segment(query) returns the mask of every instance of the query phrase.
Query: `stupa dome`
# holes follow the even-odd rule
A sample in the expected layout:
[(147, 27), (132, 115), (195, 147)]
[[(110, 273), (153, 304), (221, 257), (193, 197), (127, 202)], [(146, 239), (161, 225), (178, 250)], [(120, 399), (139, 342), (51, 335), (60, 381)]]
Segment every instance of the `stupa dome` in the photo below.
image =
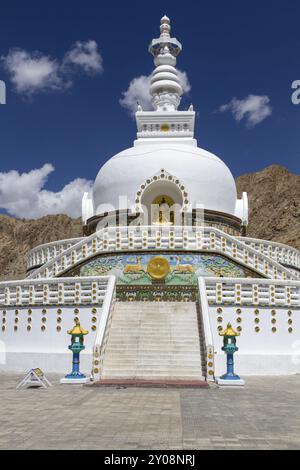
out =
[(189, 204), (194, 208), (202, 206), (207, 210), (216, 211), (236, 216), (237, 193), (234, 179), (230, 171), (223, 161), (208, 151), (189, 145), (177, 145), (173, 143), (163, 143), (159, 145), (149, 145), (133, 147), (121, 152), (109, 160), (101, 169), (95, 181), (93, 189), (94, 215), (101, 215), (112, 208), (133, 210), (137, 202), (137, 195), (143, 186), (147, 187), (147, 182), (162, 170), (168, 175), (174, 177), (170, 185), (167, 175), (165, 180), (151, 183), (153, 200), (160, 194), (170, 195), (174, 199), (174, 192), (179, 188), (183, 187)]

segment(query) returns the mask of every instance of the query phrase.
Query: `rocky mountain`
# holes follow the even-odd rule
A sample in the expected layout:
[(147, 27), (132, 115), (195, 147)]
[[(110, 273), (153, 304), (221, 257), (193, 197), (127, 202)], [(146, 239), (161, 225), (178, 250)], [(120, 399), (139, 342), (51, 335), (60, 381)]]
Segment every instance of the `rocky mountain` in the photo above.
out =
[(11, 280), (24, 278), (26, 271), (26, 255), (30, 249), (38, 245), (61, 239), (75, 238), (82, 236), (81, 219), (71, 219), (70, 217), (63, 215), (47, 216), (37, 220), (16, 219), (5, 215), (0, 215), (0, 280)]
[(240, 197), (243, 191), (248, 192), (250, 212), (247, 234), (249, 237), (258, 238), (275, 241), (290, 245), (300, 250), (300, 176), (290, 173), (287, 169), (277, 165), (274, 165), (256, 173), (248, 174), (241, 176), (236, 180), (239, 195)]
[[(243, 191), (248, 192), (250, 205), (250, 222), (247, 233), (249, 237), (260, 238), (285, 243), (300, 249), (300, 176), (291, 173), (286, 169), (280, 166), (272, 166), (260, 172), (244, 175), (237, 178), (237, 186), (240, 197)], [(5, 215), (0, 215), (0, 280), (24, 279), (26, 270), (26, 253), (35, 246), (57, 240), (80, 237), (82, 234), (81, 219), (72, 219), (63, 215), (47, 216), (37, 220), (16, 219)]]

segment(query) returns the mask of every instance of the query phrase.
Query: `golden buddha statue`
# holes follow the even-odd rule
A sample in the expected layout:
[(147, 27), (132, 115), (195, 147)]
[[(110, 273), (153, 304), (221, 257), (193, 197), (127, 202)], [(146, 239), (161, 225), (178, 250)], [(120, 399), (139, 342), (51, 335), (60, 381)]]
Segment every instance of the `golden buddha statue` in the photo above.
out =
[(166, 196), (160, 196), (154, 200), (153, 203), (154, 208), (155, 208), (153, 220), (153, 225), (174, 225), (174, 213), (171, 209), (174, 204), (174, 203), (170, 197)]

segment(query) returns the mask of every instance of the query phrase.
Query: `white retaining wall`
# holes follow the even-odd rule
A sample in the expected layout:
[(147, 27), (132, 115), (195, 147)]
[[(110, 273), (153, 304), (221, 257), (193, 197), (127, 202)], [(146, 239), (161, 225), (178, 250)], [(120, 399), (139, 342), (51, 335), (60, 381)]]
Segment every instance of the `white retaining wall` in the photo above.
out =
[[(230, 322), (234, 329), (241, 333), (236, 342), (240, 350), (235, 354), (236, 372), (242, 375), (287, 375), (300, 373), (300, 309), (299, 296), (300, 282), (294, 282), (270, 281), (262, 280), (258, 283), (252, 280), (219, 280), (211, 279), (199, 279), (200, 287), (202, 284), (202, 298), (208, 310), (209, 329), (213, 338), (215, 376), (219, 376), (226, 372), (226, 355), (222, 352), (223, 338), (218, 334), (225, 329)], [(206, 295), (203, 294), (203, 286), (205, 286)], [(270, 288), (274, 289), (269, 297)], [(262, 304), (258, 299), (262, 299)]]
[[(90, 375), (93, 367), (93, 350), (95, 346), (98, 331), (102, 325), (101, 320), (106, 314), (106, 309), (110, 308), (116, 279), (112, 277), (72, 279), (43, 280), (43, 282), (27, 281), (0, 284), (0, 288), (6, 289), (6, 301), (0, 302), (0, 372), (18, 372), (23, 373), (30, 369), (39, 367), (46, 372), (56, 372), (65, 375), (72, 371), (72, 353), (67, 349), (71, 342), (71, 336), (66, 333), (75, 326), (75, 318), (79, 319), (83, 328), (89, 331), (89, 335), (85, 336), (85, 343), (86, 349), (81, 354), (81, 371)], [(60, 296), (64, 297), (62, 302)], [(44, 287), (48, 288), (45, 292)]]

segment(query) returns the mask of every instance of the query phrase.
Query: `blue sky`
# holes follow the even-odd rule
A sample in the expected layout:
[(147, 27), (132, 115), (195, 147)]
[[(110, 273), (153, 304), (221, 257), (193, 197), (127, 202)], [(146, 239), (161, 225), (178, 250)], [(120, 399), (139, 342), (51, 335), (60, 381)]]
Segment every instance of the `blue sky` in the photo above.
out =
[[(300, 141), (299, 137), (300, 107), (291, 103), (291, 83), (300, 77), (300, 32), (299, 23), (300, 1), (240, 1), (190, 2), (186, 5), (181, 1), (146, 3), (131, 1), (50, 1), (52, 2), (3, 0), (1, 4), (0, 27), (0, 55), (4, 58), (0, 65), (0, 78), (7, 83), (7, 104), (0, 107), (0, 187), (7, 172), (27, 173), (48, 163), (56, 169), (44, 175), (45, 189), (56, 192), (77, 178), (93, 180), (103, 163), (112, 156), (132, 144), (136, 134), (135, 122), (119, 101), (133, 79), (142, 75), (149, 75), (154, 68), (152, 59), (147, 51), (151, 38), (159, 36), (159, 20), (164, 13), (171, 17), (173, 33), (183, 44), (183, 51), (178, 60), (177, 68), (186, 72), (192, 89), (182, 101), (182, 108), (188, 107), (191, 102), (198, 113), (196, 132), (199, 146), (213, 152), (223, 159), (235, 175), (256, 171), (272, 164), (280, 164), (299, 174), (300, 160)], [(103, 64), (96, 73), (88, 73), (81, 67), (74, 68), (70, 74), (72, 85), (30, 94), (16, 90), (4, 61), (11, 49), (18, 48), (31, 54), (35, 51), (61, 64), (76, 42), (86, 43), (89, 39), (96, 42)], [(221, 113), (214, 112), (234, 98), (243, 100), (250, 95), (269, 97), (272, 114), (254, 126), (248, 127), (246, 118), (238, 122), (230, 111)], [(0, 205), (13, 214), (8, 201), (2, 203), (0, 190)], [(14, 212), (18, 216), (23, 208)]]

